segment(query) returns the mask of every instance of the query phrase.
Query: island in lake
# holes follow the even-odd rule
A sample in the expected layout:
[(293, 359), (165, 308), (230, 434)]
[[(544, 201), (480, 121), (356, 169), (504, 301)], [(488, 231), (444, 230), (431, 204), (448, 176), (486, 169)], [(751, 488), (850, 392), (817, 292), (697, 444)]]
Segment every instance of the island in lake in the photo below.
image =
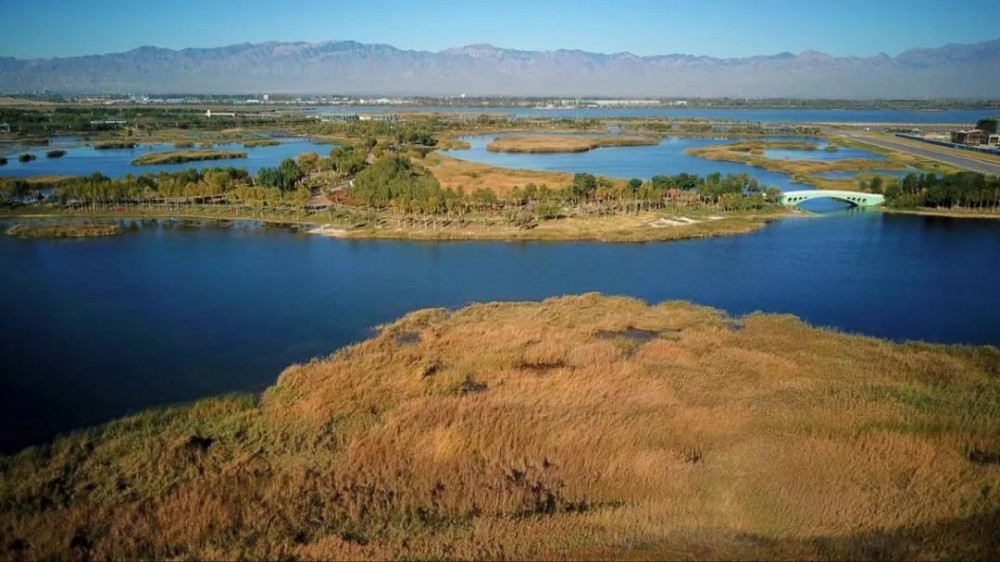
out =
[(212, 160), (235, 159), (246, 158), (247, 152), (231, 151), (171, 151), (169, 152), (156, 152), (143, 155), (132, 160), (132, 164), (138, 166), (147, 165), (170, 164), (189, 162)]

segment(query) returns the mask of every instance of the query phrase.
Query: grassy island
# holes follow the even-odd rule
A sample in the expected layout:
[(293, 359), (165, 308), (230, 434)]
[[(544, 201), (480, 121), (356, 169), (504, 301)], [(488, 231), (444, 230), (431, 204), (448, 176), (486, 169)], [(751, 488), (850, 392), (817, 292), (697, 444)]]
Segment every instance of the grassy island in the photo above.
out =
[(94, 143), (93, 148), (98, 150), (121, 149), (128, 149), (135, 148), (139, 143), (132, 141), (113, 141), (102, 141)]
[(6, 230), (6, 235), (22, 238), (89, 238), (111, 236), (122, 234), (122, 228), (117, 224), (73, 223), (23, 223), (15, 225)]
[(138, 157), (132, 160), (131, 164), (137, 166), (147, 165), (170, 164), (198, 161), (202, 161), (246, 158), (247, 152), (229, 151), (171, 151), (169, 152), (150, 153)]
[(792, 316), (756, 314), (737, 318), (679, 301), (650, 306), (636, 300), (587, 294), (530, 303), (495, 303), (415, 312), (382, 328), (375, 337), (320, 360), (289, 367), (263, 396), (228, 396), (148, 411), (0, 459), (0, 547), (6, 558), (43, 559), (737, 559), (990, 559), (996, 554), (1000, 468), (1000, 350), (994, 347), (949, 347), (916, 343), (898, 344), (809, 327)]
[(57, 149), (53, 149), (55, 150), (50, 150), (46, 152), (46, 158), (61, 158), (67, 154), (67, 150)]
[(243, 147), (248, 148), (257, 147), (276, 146), (281, 144), (278, 140), (270, 139), (259, 139), (257, 140), (246, 140), (241, 143)]
[(549, 135), (547, 136), (511, 136), (498, 138), (491, 142), (486, 147), (488, 151), (514, 153), (573, 153), (584, 152), (598, 148), (609, 147), (646, 146), (659, 144), (660, 139), (649, 137), (594, 137), (563, 135)]

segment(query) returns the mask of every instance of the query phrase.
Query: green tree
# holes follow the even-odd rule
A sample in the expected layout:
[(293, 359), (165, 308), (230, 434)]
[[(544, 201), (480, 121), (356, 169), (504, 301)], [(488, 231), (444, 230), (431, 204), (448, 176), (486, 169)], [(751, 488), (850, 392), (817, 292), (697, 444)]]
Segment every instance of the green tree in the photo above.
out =
[(574, 175), (572, 186), (572, 194), (578, 198), (586, 198), (592, 195), (597, 187), (597, 181), (594, 175), (587, 173), (578, 173)]

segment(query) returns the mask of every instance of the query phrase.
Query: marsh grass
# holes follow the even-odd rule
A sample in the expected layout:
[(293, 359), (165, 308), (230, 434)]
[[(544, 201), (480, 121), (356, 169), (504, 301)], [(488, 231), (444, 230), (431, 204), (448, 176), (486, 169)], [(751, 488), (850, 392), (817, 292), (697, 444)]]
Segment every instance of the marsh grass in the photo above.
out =
[(107, 140), (93, 143), (93, 148), (98, 150), (117, 149), (127, 149), (134, 148), (139, 144), (135, 141), (113, 140)]
[(672, 301), (650, 307), (637, 300), (588, 294), (530, 303), (492, 303), (416, 312), (381, 328), (377, 336), (325, 358), (289, 367), (262, 397), (229, 396), (145, 412), (0, 459), (0, 550), (25, 558), (370, 559), (475, 559), (990, 558), (996, 554), (1000, 465), (992, 461), (1000, 451), (1000, 349), (900, 344), (811, 328), (793, 317), (755, 314), (734, 320), (713, 309)]
[(248, 148), (257, 147), (276, 146), (280, 144), (279, 140), (271, 139), (254, 139), (250, 140), (245, 140), (241, 143), (243, 147)]
[(247, 152), (231, 151), (220, 151), (202, 150), (200, 151), (175, 151), (152, 153), (145, 154), (132, 160), (131, 164), (136, 166), (147, 165), (170, 164), (197, 161), (246, 158)]
[(508, 197), (514, 187), (524, 187), (530, 183), (538, 185), (546, 185), (552, 189), (558, 189), (572, 183), (572, 174), (567, 173), (503, 168), (462, 160), (438, 153), (431, 153), (426, 156), (422, 163), (428, 168), (443, 188), (472, 193), (479, 189), (489, 188), (499, 197)]
[(111, 236), (120, 234), (124, 231), (119, 224), (78, 223), (58, 222), (60, 223), (28, 222), (14, 225), (6, 230), (7, 235), (20, 238), (87, 238)]
[[(859, 190), (859, 183), (854, 179), (825, 179), (818, 175), (833, 171), (858, 171), (863, 175), (866, 171), (882, 169), (904, 169), (909, 166), (928, 171), (941, 172), (952, 168), (911, 155), (883, 149), (877, 149), (864, 144), (838, 138), (836, 142), (840, 145), (868, 150), (886, 156), (885, 160), (854, 158), (830, 161), (814, 160), (792, 160), (769, 158), (764, 155), (765, 149), (817, 150), (817, 144), (798, 141), (748, 141), (729, 144), (686, 149), (684, 153), (694, 156), (719, 161), (739, 162), (759, 168), (789, 174), (794, 182), (808, 184), (820, 189), (847, 190)], [(830, 144), (827, 148), (837, 145)]]

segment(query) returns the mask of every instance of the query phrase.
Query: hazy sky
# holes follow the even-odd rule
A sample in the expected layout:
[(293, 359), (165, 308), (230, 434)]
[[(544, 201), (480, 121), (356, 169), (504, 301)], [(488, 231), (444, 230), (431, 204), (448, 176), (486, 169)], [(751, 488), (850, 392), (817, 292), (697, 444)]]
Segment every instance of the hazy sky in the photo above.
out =
[(0, 0), (0, 56), (29, 57), (69, 56), (123, 51), (147, 44), (172, 48), (223, 46), (240, 42), (353, 40), (386, 43), (402, 48), (434, 51), (478, 42), (529, 50), (569, 48), (600, 52), (628, 51), (641, 55), (680, 53), (732, 57), (814, 49), (837, 55), (897, 54), (911, 47), (934, 47), (953, 42), (966, 43), (1000, 38), (1000, 0), (929, 1), (925, 0), (531, 0), (395, 1), (373, 0)]

